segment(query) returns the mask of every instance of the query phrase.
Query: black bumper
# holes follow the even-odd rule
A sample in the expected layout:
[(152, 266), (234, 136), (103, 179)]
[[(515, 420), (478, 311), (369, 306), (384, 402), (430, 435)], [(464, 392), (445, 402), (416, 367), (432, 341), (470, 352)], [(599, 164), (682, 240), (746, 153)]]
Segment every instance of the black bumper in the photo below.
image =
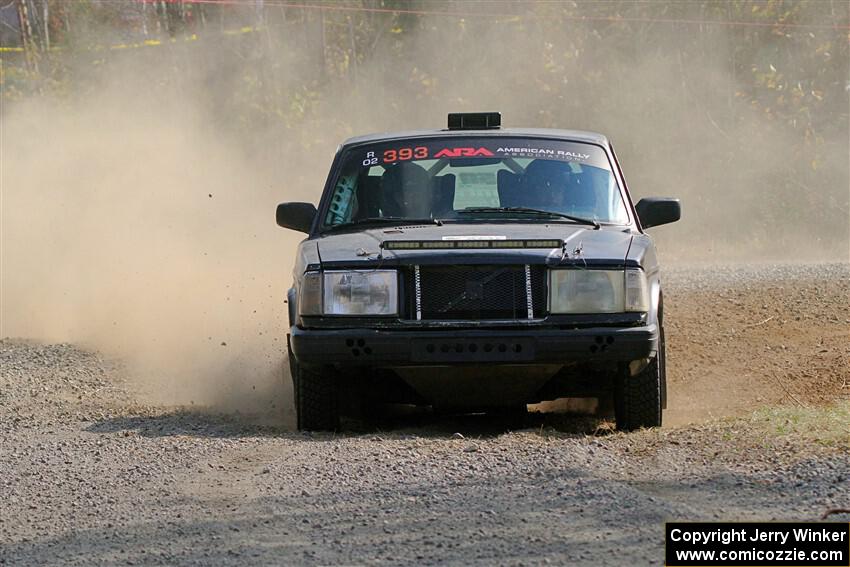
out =
[(653, 356), (657, 350), (658, 338), (658, 326), (651, 326), (620, 328), (602, 327), (564, 330), (547, 328), (486, 330), (482, 329), (379, 330), (371, 329), (305, 329), (291, 327), (291, 348), (300, 364), (337, 364), (367, 366), (421, 366), (472, 363), (531, 364), (552, 364), (582, 361), (630, 361)]

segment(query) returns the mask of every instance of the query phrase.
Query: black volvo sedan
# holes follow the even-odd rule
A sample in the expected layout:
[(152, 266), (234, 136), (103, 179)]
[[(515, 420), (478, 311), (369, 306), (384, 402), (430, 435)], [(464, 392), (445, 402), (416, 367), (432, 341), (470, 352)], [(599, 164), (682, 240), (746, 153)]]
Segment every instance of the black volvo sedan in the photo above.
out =
[(673, 198), (644, 198), (634, 205), (610, 142), (601, 134), (569, 130), (500, 128), (500, 113), (450, 114), (448, 129), (362, 136), (346, 140), (337, 151), (319, 204), (285, 203), (277, 207), (277, 224), (309, 235), (299, 244), (288, 299), (288, 348), (300, 430), (334, 430), (342, 414), (367, 412), (379, 403), (426, 405), (439, 412), (524, 411), (527, 404), (567, 397), (593, 397), (614, 410), (618, 429), (660, 426), (666, 401), (665, 349), (662, 287), (655, 247), (645, 229), (680, 219), (680, 202)]

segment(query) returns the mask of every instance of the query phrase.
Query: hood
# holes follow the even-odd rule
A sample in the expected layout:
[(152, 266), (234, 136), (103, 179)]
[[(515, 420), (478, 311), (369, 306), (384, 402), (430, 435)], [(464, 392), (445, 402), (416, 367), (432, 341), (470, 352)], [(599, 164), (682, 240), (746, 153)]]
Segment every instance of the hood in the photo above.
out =
[[(462, 224), (446, 223), (441, 225), (390, 227), (386, 226), (355, 232), (343, 232), (316, 238), (322, 265), (326, 268), (388, 266), (396, 265), (461, 263), (470, 264), (509, 263), (563, 265), (580, 264), (603, 266), (623, 266), (634, 234), (625, 227), (604, 227), (596, 231), (591, 227), (557, 223), (488, 223)], [(560, 239), (566, 243), (561, 249), (524, 248), (407, 250), (382, 250), (381, 244), (388, 241), (445, 240), (470, 240), (474, 239), (508, 240), (521, 239)]]

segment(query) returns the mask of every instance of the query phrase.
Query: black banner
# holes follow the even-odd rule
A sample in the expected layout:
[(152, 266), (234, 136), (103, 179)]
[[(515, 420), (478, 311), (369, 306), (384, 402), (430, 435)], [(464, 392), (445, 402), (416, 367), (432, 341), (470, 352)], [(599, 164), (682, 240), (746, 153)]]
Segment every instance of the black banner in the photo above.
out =
[(666, 548), (665, 564), (669, 567), (735, 566), (740, 567), (757, 566), (850, 567), (850, 524), (833, 522), (741, 522), (737, 523), (667, 523), (665, 536)]

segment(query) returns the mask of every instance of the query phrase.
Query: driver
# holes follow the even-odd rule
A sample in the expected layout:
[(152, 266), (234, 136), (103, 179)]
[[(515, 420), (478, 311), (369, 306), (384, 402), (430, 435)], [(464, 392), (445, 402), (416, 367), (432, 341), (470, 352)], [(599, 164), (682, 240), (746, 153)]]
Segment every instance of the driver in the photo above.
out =
[(566, 201), (566, 196), (572, 185), (572, 171), (568, 163), (554, 160), (537, 159), (527, 166), (524, 174), (522, 183), (524, 190), (521, 196), (522, 206), (562, 212)]
[(567, 213), (588, 218), (594, 218), (598, 216), (601, 204), (604, 208), (604, 199), (598, 199), (598, 192), (606, 193), (611, 174), (604, 169), (583, 165), (582, 171), (574, 176), (575, 182), (574, 187), (570, 194), (567, 204)]
[(388, 167), (381, 177), (381, 191), (383, 198), (382, 216), (395, 216), (413, 218), (430, 218), (432, 211), (432, 196), (431, 179), (427, 171), (417, 164), (410, 162), (403, 162)]

